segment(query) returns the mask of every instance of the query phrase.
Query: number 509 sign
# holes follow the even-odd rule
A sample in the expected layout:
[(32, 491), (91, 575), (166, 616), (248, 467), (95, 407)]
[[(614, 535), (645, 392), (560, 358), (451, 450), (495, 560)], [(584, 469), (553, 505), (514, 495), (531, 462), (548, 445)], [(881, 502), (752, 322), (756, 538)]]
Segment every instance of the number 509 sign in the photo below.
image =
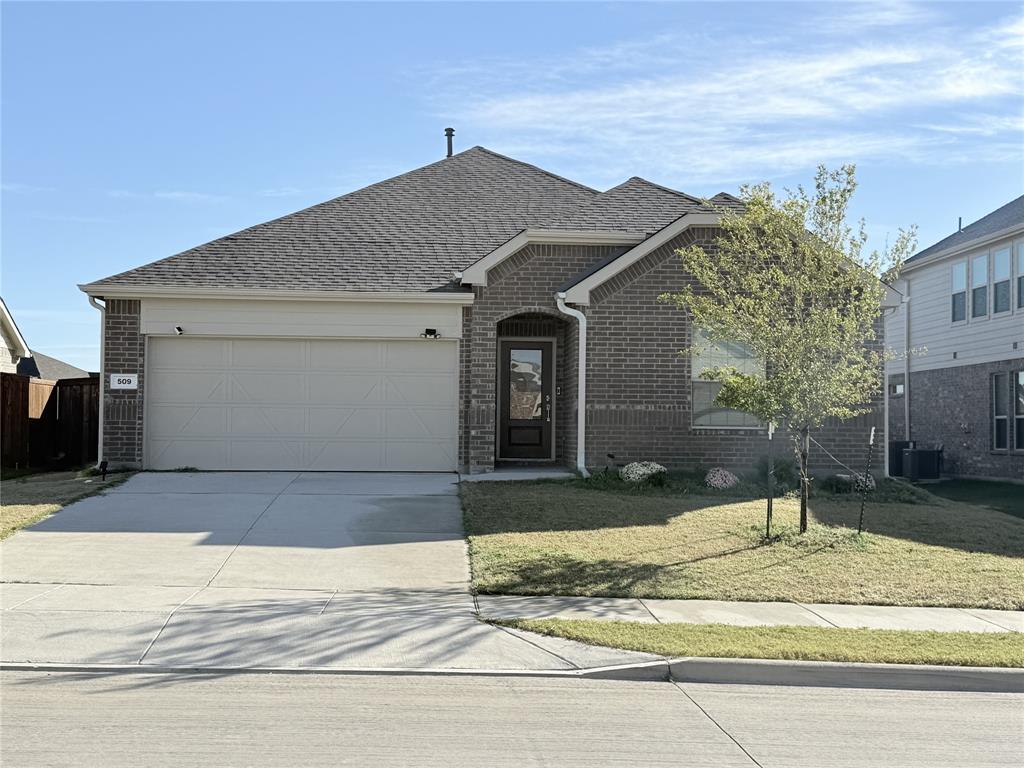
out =
[(138, 387), (138, 374), (110, 374), (110, 387), (113, 391), (117, 389), (124, 390), (136, 390)]

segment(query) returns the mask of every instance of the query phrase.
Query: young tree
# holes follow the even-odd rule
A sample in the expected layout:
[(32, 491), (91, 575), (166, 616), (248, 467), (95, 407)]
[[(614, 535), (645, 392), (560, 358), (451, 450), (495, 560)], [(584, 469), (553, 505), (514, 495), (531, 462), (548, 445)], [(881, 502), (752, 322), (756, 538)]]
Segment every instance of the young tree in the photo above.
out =
[(678, 251), (684, 271), (695, 279), (679, 292), (663, 296), (688, 314), (707, 342), (743, 343), (763, 366), (763, 374), (743, 373), (729, 366), (702, 370), (701, 377), (722, 383), (715, 404), (752, 413), (766, 424), (779, 424), (789, 432), (798, 461), (801, 481), (800, 532), (806, 532), (809, 487), (808, 457), (811, 433), (831, 417), (846, 420), (870, 410), (869, 402), (881, 386), (884, 351), (875, 333), (885, 291), (882, 279), (892, 279), (916, 243), (916, 227), (900, 230), (891, 247), (865, 255), (866, 234), (863, 219), (854, 228), (847, 224), (848, 205), (856, 187), (854, 165), (834, 170), (818, 168), (813, 195), (800, 187), (779, 197), (767, 183), (741, 188), (742, 210), (721, 210), (721, 234), (710, 249), (695, 243)]

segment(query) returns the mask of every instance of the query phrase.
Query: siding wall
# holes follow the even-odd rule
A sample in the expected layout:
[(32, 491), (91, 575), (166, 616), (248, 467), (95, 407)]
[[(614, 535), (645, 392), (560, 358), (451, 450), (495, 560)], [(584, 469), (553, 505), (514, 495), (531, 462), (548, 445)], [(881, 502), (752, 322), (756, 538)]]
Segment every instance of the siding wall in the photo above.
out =
[[(906, 273), (903, 279), (907, 285), (911, 331), (911, 372), (999, 361), (1019, 356), (1024, 347), (1024, 309), (1017, 308), (1017, 248), (1024, 248), (1024, 238), (1002, 240), (991, 246), (971, 251)], [(951, 322), (951, 269), (953, 264), (969, 260), (988, 252), (991, 271), (991, 253), (1010, 246), (1013, 265), (1011, 307), (1010, 312), (975, 319), (970, 317), (970, 303), (968, 299), (967, 321), (960, 323)], [(886, 338), (888, 346), (898, 354), (902, 354), (905, 346), (903, 310), (899, 309), (886, 323)], [(887, 373), (901, 373), (904, 369), (902, 360), (890, 360), (887, 365)], [(991, 306), (992, 290), (990, 282), (988, 293)]]

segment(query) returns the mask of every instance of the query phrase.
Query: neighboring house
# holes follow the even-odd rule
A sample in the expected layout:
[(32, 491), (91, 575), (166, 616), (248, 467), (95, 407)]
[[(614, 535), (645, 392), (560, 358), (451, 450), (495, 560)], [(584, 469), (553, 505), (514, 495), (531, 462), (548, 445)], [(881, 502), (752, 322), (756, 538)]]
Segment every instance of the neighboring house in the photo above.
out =
[(901, 353), (887, 364), (890, 439), (916, 440), (919, 447), (942, 447), (946, 475), (1024, 479), (1024, 195), (908, 259), (896, 288), (904, 295), (903, 308), (887, 317), (886, 344)]
[(28, 347), (4, 301), (0, 297), (0, 342), (4, 348), (0, 352), (0, 373), (18, 373), (19, 360), (30, 357), (32, 353)]
[(35, 378), (52, 381), (87, 378), (94, 374), (60, 360), (36, 351), (31, 351), (31, 356), (22, 359), (17, 366), (17, 373)]
[[(501, 462), (535, 462), (593, 468), (642, 458), (677, 466), (748, 467), (767, 451), (766, 432), (747, 416), (713, 406), (716, 384), (697, 379), (701, 367), (678, 353), (693, 340), (687, 315), (657, 298), (687, 280), (674, 250), (690, 242), (711, 242), (721, 208), (739, 204), (726, 193), (704, 201), (635, 177), (604, 193), (477, 146), (430, 165), (133, 270), (80, 286), (104, 312), (104, 456), (109, 462), (150, 468), (488, 471)], [(815, 435), (841, 460), (863, 466), (870, 428), (882, 423), (880, 406), (875, 413)], [(744, 363), (742, 350), (721, 349), (713, 361)], [(839, 470), (817, 450), (814, 462)]]

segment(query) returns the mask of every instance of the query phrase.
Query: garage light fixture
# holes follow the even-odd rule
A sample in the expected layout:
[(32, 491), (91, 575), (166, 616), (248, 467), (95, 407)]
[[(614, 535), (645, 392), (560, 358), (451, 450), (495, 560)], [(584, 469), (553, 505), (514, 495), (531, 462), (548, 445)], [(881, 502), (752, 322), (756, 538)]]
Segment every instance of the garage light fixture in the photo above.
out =
[(426, 328), (423, 333), (419, 335), (423, 338), (435, 339), (441, 338), (441, 334), (437, 330), (433, 328)]
[(174, 329), (176, 335), (183, 335), (184, 332), (181, 326), (175, 326)]

